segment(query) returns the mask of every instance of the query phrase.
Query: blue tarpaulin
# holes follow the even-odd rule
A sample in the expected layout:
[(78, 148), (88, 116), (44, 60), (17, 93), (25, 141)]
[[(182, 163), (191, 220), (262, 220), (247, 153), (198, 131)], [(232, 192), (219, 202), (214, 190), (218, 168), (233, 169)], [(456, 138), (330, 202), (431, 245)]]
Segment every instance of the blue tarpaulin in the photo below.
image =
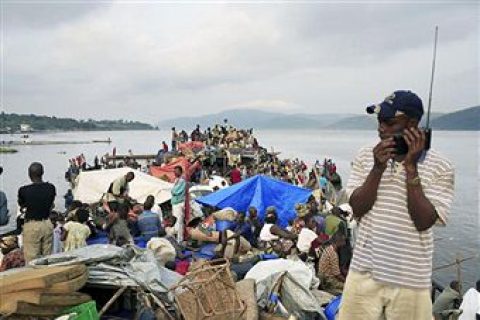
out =
[(231, 207), (237, 211), (243, 211), (247, 213), (249, 206), (256, 207), (260, 218), (263, 219), (264, 214), (267, 207), (272, 206), (276, 207), (280, 225), (284, 227), (288, 225), (288, 221), (296, 216), (294, 207), (295, 203), (305, 203), (313, 191), (302, 188), (261, 175), (257, 175), (242, 182), (195, 200), (200, 204), (218, 207), (222, 209), (227, 207)]

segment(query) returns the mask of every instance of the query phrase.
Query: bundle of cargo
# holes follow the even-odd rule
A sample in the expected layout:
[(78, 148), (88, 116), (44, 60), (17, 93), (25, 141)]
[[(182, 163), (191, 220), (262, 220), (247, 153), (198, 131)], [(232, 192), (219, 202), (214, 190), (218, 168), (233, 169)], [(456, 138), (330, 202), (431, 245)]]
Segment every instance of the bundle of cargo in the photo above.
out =
[(28, 267), (10, 270), (0, 274), (0, 315), (7, 316), (14, 314), (19, 315), (52, 316), (58, 315), (68, 308), (87, 302), (91, 300), (90, 296), (76, 292), (84, 286), (88, 278), (88, 272), (85, 265), (74, 265), (70, 266), (52, 266), (37, 268)]
[(204, 319), (215, 320), (228, 319), (237, 320), (241, 319), (246, 309), (246, 304), (240, 298), (233, 280), (228, 261), (222, 259), (217, 260), (207, 261), (197, 266), (192, 270), (172, 289), (179, 311), (185, 320), (200, 320)]

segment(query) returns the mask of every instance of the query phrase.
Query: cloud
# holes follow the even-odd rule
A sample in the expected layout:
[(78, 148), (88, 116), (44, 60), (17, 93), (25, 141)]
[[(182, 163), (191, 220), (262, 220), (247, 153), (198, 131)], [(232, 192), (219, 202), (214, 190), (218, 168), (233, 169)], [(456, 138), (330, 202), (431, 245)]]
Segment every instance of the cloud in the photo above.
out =
[(285, 113), (289, 113), (302, 111), (303, 107), (298, 105), (291, 101), (279, 100), (263, 100), (254, 100), (228, 105), (225, 109), (250, 109), (267, 111), (271, 111)]
[(48, 3), (32, 7), (25, 3), (9, 4), (5, 11), (3, 54), (4, 99), (6, 111), (104, 118), (113, 116), (155, 122), (164, 118), (200, 113), (218, 112), (227, 108), (257, 106), (266, 110), (314, 112), (354, 112), (357, 106), (374, 101), (399, 88), (411, 88), (425, 97), (429, 79), (434, 25), (440, 24), (440, 43), (435, 95), (441, 112), (478, 103), (478, 58), (479, 33), (476, 13), (477, 4), (428, 3), (424, 4), (335, 4), (331, 3), (301, 4), (192, 4), (134, 3), (116, 2), (98, 5), (86, 2), (70, 4)]
[(69, 23), (98, 9), (110, 5), (107, 3), (103, 3), (92, 1), (77, 2), (77, 1), (52, 2), (18, 1), (7, 1), (2, 1), (3, 20), (4, 19), (3, 25), (11, 29), (18, 29), (24, 32), (28, 29), (38, 29), (51, 28), (63, 23)]

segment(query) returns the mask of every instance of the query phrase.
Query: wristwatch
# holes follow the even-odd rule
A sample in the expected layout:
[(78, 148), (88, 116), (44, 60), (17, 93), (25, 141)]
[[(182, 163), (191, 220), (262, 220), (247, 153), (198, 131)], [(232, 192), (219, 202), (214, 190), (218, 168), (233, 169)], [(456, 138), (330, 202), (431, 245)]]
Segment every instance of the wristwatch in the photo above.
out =
[(417, 177), (410, 179), (406, 181), (407, 185), (420, 185), (421, 181), (419, 176), (415, 176)]

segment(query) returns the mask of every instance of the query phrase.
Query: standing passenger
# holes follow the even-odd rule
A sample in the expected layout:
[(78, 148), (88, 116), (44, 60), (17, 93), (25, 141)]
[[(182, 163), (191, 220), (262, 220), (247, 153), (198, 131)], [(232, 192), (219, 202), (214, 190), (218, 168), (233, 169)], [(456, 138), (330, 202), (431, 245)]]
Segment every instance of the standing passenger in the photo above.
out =
[(53, 247), (53, 225), (49, 219), (50, 213), (54, 205), (54, 201), (56, 194), (56, 190), (54, 185), (48, 182), (43, 181), (44, 170), (42, 164), (38, 162), (34, 162), (30, 166), (28, 171), (32, 184), (22, 186), (18, 191), (18, 203), (22, 211), (25, 211), (25, 223), (23, 226), (23, 248), (26, 263), (37, 258), (51, 254)]
[[(433, 224), (446, 225), (448, 219), (453, 198), (454, 174), (452, 164), (435, 150), (426, 148), (426, 135), (418, 126), (423, 114), (423, 104), (419, 97), (410, 91), (396, 91), (379, 104), (367, 108), (367, 113), (377, 113), (379, 142), (374, 146), (361, 149), (358, 156), (353, 163), (347, 190), (354, 217), (360, 221), (358, 238), (355, 247), (349, 273), (345, 285), (339, 315), (340, 320), (360, 319), (365, 320), (377, 320), (385, 317), (389, 320), (404, 319), (432, 319), (432, 303), (430, 295), (433, 247)], [(408, 147), (406, 154), (397, 147), (393, 137), (401, 133)]]
[(174, 185), (171, 191), (172, 196), (171, 200), (172, 210), (172, 215), (176, 218), (176, 222), (174, 226), (178, 243), (181, 245), (183, 244), (184, 236), (185, 203), (186, 191), (186, 180), (182, 177), (183, 171), (182, 166), (177, 166), (174, 168), (175, 180)]

